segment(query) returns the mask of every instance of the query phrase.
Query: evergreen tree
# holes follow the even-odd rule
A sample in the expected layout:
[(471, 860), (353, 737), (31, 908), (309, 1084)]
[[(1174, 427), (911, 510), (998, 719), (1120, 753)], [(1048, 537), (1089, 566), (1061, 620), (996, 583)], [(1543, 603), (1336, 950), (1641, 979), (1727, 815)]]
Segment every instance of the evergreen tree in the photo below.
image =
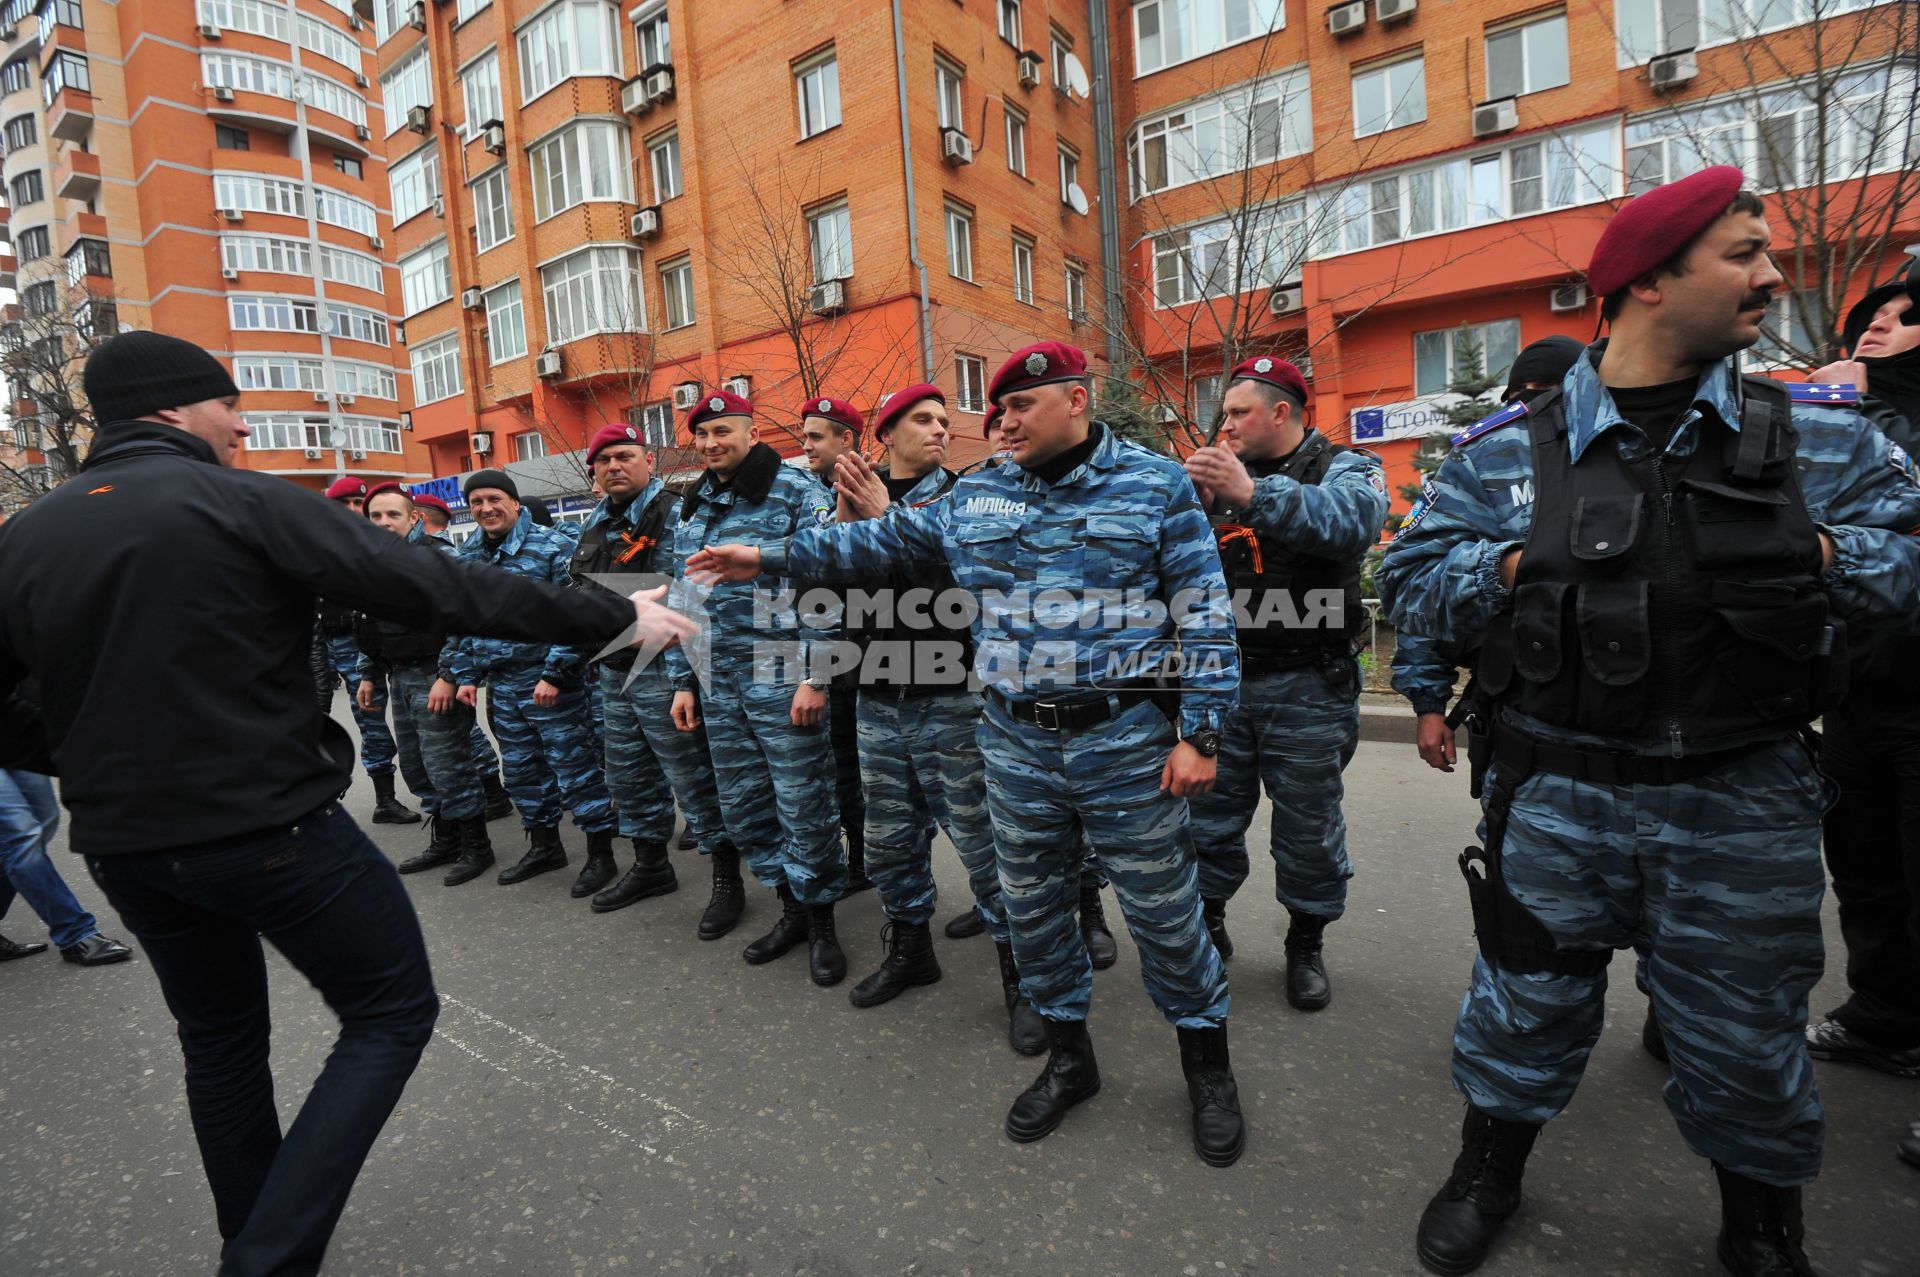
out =
[(1463, 398), (1440, 408), (1440, 414), (1447, 422), (1446, 433), (1427, 436), (1421, 440), (1412, 458), (1417, 476), (1416, 482), (1399, 486), (1399, 495), (1409, 503), (1417, 502), (1427, 480), (1451, 451), (1450, 436), (1485, 418), (1491, 407), (1482, 397), (1487, 391), (1503, 385), (1502, 378), (1488, 374), (1481, 345), (1470, 329), (1463, 327), (1454, 337), (1454, 369), (1445, 391)]

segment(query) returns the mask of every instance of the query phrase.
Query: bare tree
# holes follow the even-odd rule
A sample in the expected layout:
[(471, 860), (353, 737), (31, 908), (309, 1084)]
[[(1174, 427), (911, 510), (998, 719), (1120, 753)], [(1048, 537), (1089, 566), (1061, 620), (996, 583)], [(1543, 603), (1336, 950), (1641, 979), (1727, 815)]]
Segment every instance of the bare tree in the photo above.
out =
[(85, 458), (96, 425), (80, 376), (86, 359), (97, 346), (121, 330), (113, 297), (69, 285), (57, 276), (26, 285), (20, 301), (0, 311), (0, 374), (5, 378), (13, 411), (12, 448), (0, 452), (0, 506), (16, 510), (75, 475)]

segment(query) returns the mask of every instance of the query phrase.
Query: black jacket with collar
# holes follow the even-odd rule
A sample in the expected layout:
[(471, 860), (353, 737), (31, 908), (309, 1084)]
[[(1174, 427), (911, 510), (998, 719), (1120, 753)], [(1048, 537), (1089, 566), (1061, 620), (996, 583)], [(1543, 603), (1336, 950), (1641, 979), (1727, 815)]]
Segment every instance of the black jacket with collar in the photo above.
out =
[(220, 466), (209, 444), (158, 422), (130, 421), (102, 426), (82, 473), (0, 527), (0, 702), (27, 676), (37, 677), (46, 737), (71, 817), (71, 848), (89, 856), (185, 850), (291, 823), (340, 794), (349, 784), (354, 749), (345, 729), (317, 709), (307, 662), (316, 594), (416, 627), (527, 640), (600, 644), (632, 624), (632, 604), (609, 594), (542, 586), (393, 536), (282, 478)]

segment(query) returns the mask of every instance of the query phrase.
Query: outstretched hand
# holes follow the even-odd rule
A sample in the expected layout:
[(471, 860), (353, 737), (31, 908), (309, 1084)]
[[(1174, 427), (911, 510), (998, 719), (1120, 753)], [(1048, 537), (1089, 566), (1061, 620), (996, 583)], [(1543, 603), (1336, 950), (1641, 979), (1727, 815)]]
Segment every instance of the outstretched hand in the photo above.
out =
[(723, 582), (744, 582), (756, 578), (761, 572), (761, 553), (758, 547), (741, 545), (720, 545), (702, 548), (688, 557), (685, 565), (687, 578), (698, 585), (709, 586)]
[(651, 589), (638, 591), (629, 596), (635, 607), (635, 624), (629, 646), (656, 650), (671, 646), (696, 634), (699, 628), (694, 621), (665, 606), (660, 602), (668, 589), (663, 585)]

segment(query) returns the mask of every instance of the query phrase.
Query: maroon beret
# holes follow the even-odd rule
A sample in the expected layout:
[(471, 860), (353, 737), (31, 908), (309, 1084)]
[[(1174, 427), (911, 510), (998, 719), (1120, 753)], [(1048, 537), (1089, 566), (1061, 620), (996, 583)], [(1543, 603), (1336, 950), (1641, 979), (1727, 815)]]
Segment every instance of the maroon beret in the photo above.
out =
[(994, 426), (999, 420), (1004, 410), (996, 403), (989, 405), (983, 419), (983, 438), (989, 437)]
[(1720, 164), (1650, 190), (1624, 204), (1607, 225), (1596, 246), (1586, 275), (1593, 293), (1604, 298), (1651, 272), (1683, 249), (1723, 214), (1744, 185), (1744, 175), (1738, 167)]
[(1005, 394), (1040, 386), (1086, 379), (1087, 359), (1082, 350), (1058, 341), (1043, 341), (1016, 351), (997, 371), (988, 388), (987, 399), (997, 405)]
[(386, 480), (373, 485), (365, 491), (365, 503), (369, 505), (374, 497), (383, 493), (391, 492), (400, 494), (412, 499), (397, 480)]
[(943, 390), (934, 384), (924, 383), (915, 383), (883, 396), (874, 409), (876, 416), (874, 431), (876, 437), (883, 438), (904, 414), (917, 404), (929, 399), (936, 400), (944, 407), (948, 404)]
[(446, 502), (438, 496), (428, 493), (413, 493), (412, 499), (416, 507), (432, 508), (451, 518), (452, 511)]
[(807, 400), (802, 407), (802, 417), (819, 417), (834, 423), (844, 430), (859, 432), (865, 427), (865, 416), (848, 401), (827, 397)]
[(1276, 387), (1294, 396), (1304, 405), (1309, 396), (1305, 378), (1294, 364), (1286, 360), (1262, 356), (1243, 361), (1233, 369), (1229, 383), (1241, 380), (1253, 380)]
[(600, 429), (590, 440), (584, 461), (590, 466), (597, 454), (605, 448), (622, 445), (647, 446), (639, 428), (630, 424), (609, 424)]
[(363, 479), (343, 477), (334, 481), (325, 491), (325, 497), (329, 500), (343, 501), (353, 498), (364, 498), (367, 494), (367, 485)]
[(725, 390), (715, 390), (705, 394), (688, 414), (687, 423), (689, 431), (707, 421), (730, 416), (753, 418), (753, 406), (749, 400)]

